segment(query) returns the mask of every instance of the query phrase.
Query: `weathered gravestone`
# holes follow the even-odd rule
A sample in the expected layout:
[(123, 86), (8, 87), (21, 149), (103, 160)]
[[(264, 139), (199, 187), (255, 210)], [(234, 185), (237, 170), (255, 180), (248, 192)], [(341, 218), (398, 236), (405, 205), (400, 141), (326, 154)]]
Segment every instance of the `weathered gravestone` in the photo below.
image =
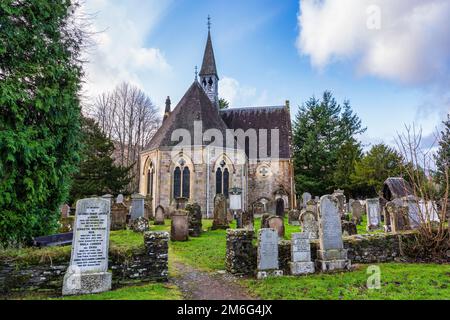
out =
[(222, 194), (217, 194), (214, 199), (214, 218), (212, 228), (212, 230), (223, 229), (228, 229), (229, 227), (228, 219), (227, 214), (227, 202), (225, 196)]
[(278, 235), (281, 239), (284, 238), (285, 234), (285, 230), (284, 221), (281, 217), (277, 216), (273, 216), (269, 218), (268, 218), (267, 222), (268, 224), (268, 228), (276, 230)]
[(228, 209), (227, 212), (227, 217), (226, 215), (227, 221), (228, 225), (229, 224), (233, 222), (234, 218), (234, 214), (232, 210)]
[(404, 206), (402, 200), (394, 200), (386, 204), (386, 210), (389, 214), (390, 220), (390, 231), (394, 233), (411, 229), (410, 227), (408, 213), (408, 207)]
[(147, 218), (143, 217), (140, 217), (136, 219), (131, 221), (130, 225), (130, 229), (135, 232), (138, 233), (143, 233), (150, 230), (149, 220)]
[(60, 210), (61, 214), (61, 218), (64, 219), (69, 217), (70, 213), (70, 206), (67, 204), (65, 204), (61, 206)]
[(318, 223), (316, 219), (316, 215), (313, 212), (304, 210), (301, 214), (300, 216), (300, 220), (301, 226), (303, 233), (308, 233), (312, 240), (313, 239), (318, 239)]
[(259, 279), (263, 279), (269, 276), (283, 276), (283, 271), (279, 270), (278, 243), (279, 238), (276, 230), (272, 229), (261, 229), (259, 232), (259, 238), (257, 260), (257, 270), (258, 268), (257, 277)]
[(363, 210), (363, 206), (362, 206), (360, 201), (358, 200), (357, 200), (353, 202), (351, 206), (352, 208), (352, 220), (355, 224), (360, 225), (362, 222)]
[(127, 207), (122, 203), (116, 203), (112, 205), (111, 210), (111, 231), (126, 230), (128, 211), (129, 211)]
[(288, 216), (288, 221), (289, 225), (296, 226), (300, 226), (300, 220), (299, 222), (300, 215), (300, 211), (295, 209), (291, 210), (290, 209)]
[(375, 199), (367, 199), (366, 201), (367, 223), (367, 230), (370, 231), (378, 229), (381, 227), (381, 212), (379, 200), (378, 198), (373, 198)]
[(273, 216), (272, 215), (268, 213), (264, 213), (261, 218), (261, 229), (264, 228), (269, 228), (268, 225), (268, 219)]
[(180, 197), (175, 199), (176, 205), (176, 209), (179, 210), (185, 210), (187, 204), (189, 200), (189, 199), (184, 197)]
[(110, 205), (112, 205), (114, 202), (114, 196), (110, 194), (105, 194), (107, 195), (103, 195), (102, 198), (107, 200), (110, 201)]
[(108, 264), (110, 224), (110, 201), (103, 199), (94, 198), (77, 201), (76, 209), (76, 219), (73, 239), (70, 265), (64, 277), (62, 295), (74, 295), (98, 293), (111, 290), (111, 285), (112, 275), (108, 271)]
[(188, 211), (189, 215), (189, 236), (194, 237), (200, 237), (202, 230), (202, 217), (201, 208), (199, 204), (195, 203), (193, 204), (188, 204), (186, 207), (186, 211)]
[(157, 225), (164, 225), (165, 223), (165, 211), (163, 207), (162, 206), (158, 206), (155, 211), (155, 219), (154, 224)]
[(118, 204), (120, 203), (124, 203), (124, 198), (123, 194), (119, 194), (116, 199), (116, 203)]
[(250, 211), (244, 211), (242, 214), (242, 222), (243, 228), (252, 231), (254, 230), (254, 217), (252, 212)]
[(318, 202), (315, 200), (310, 200), (309, 202), (308, 200), (306, 207), (306, 211), (312, 212), (315, 216), (316, 220), (318, 219)]
[(342, 216), (346, 214), (346, 197), (344, 193), (344, 190), (335, 190), (333, 194), (334, 198), (335, 196), (338, 201), (338, 204), (340, 216)]
[(144, 203), (145, 197), (139, 194), (135, 194), (133, 195), (132, 196), (131, 211), (130, 216), (131, 214), (131, 222), (141, 217), (144, 217), (145, 213), (145, 208)]
[(404, 199), (405, 203), (408, 208), (408, 211), (409, 223), (412, 229), (416, 229), (420, 226), (423, 219), (420, 212), (419, 204), (417, 200), (414, 196), (409, 196), (405, 198)]
[(306, 208), (307, 204), (311, 199), (312, 201), (312, 195), (310, 193), (306, 192), (304, 194), (303, 192), (302, 199), (302, 208)]
[(188, 212), (184, 210), (178, 210), (172, 215), (171, 230), (171, 240), (174, 241), (188, 241), (189, 239), (189, 221)]
[(304, 232), (302, 233), (296, 233), (292, 234), (291, 251), (291, 260), (290, 267), (292, 275), (297, 275), (310, 274), (315, 272), (314, 262), (311, 261), (310, 235)]
[(344, 249), (342, 237), (342, 227), (337, 199), (333, 196), (328, 195), (321, 198), (320, 206), (319, 235), (320, 250), (317, 251), (316, 267), (323, 272), (337, 270), (350, 269), (352, 263), (347, 258), (347, 250)]

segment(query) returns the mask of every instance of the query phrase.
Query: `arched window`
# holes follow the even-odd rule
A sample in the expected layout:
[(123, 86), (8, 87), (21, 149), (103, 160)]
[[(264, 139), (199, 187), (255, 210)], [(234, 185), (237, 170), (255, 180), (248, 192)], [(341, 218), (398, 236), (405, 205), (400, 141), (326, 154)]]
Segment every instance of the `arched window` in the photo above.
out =
[(229, 170), (227, 169), (225, 169), (223, 175), (223, 192), (226, 198), (229, 198)]
[(181, 169), (178, 167), (177, 167), (174, 172), (174, 184), (173, 195), (175, 199), (181, 197)]
[(182, 188), (182, 197), (186, 198), (190, 198), (190, 171), (188, 167), (186, 167), (183, 169)]
[(216, 194), (221, 194), (222, 192), (222, 169), (220, 168), (218, 168), (216, 172)]

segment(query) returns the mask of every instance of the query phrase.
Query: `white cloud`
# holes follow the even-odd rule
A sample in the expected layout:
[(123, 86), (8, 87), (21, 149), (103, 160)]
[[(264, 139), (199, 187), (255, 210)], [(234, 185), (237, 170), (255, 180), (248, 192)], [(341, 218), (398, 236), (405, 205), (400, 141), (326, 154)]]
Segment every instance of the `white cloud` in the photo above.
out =
[(229, 102), (232, 107), (245, 105), (249, 103), (250, 100), (254, 100), (257, 94), (256, 89), (252, 87), (242, 86), (236, 79), (229, 77), (223, 77), (219, 82), (219, 96), (225, 99)]
[[(297, 44), (300, 53), (310, 56), (312, 65), (320, 69), (325, 68), (328, 64), (340, 61), (356, 61), (356, 68), (359, 73), (366, 74), (407, 84), (430, 84), (442, 82), (447, 86), (450, 82), (449, 74), (450, 68), (450, 38), (447, 33), (450, 28), (450, 1), (446, 0), (301, 0), (298, 20), (300, 31)], [(367, 24), (377, 20), (377, 7), (380, 14), (380, 29), (369, 28)]]
[(93, 14), (92, 25), (90, 29), (93, 33), (94, 47), (87, 52), (87, 58), (89, 62), (86, 67), (86, 82), (84, 88), (86, 96), (91, 97), (114, 88), (119, 82), (127, 81), (144, 89), (148, 84), (147, 80), (149, 75), (156, 75), (156, 79), (164, 73), (170, 72), (171, 67), (162, 51), (158, 48), (146, 44), (153, 29), (170, 4), (171, 0), (149, 0), (144, 2), (137, 0), (122, 1), (116, 0), (88, 0), (81, 9), (88, 14)]

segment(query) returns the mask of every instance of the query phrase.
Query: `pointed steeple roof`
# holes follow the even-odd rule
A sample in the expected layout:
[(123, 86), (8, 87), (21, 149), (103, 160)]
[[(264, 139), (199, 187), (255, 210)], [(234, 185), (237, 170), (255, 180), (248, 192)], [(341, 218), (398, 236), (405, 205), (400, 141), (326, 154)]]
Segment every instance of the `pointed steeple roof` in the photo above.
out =
[(177, 141), (171, 141), (172, 132), (177, 129), (185, 129), (189, 131), (193, 140), (194, 137), (194, 121), (201, 121), (202, 123), (203, 132), (209, 129), (218, 129), (225, 138), (227, 129), (228, 129), (222, 118), (218, 115), (217, 110), (208, 97), (201, 86), (198, 81), (194, 81), (194, 82), (180, 101), (174, 110), (173, 110), (152, 139), (146, 149), (153, 149), (164, 146), (167, 147), (172, 147), (180, 143)]
[(203, 61), (200, 73), (200, 76), (212, 75), (216, 75), (218, 77), (213, 47), (211, 38), (211, 34), (209, 30), (208, 32), (208, 37), (206, 46), (204, 54)]

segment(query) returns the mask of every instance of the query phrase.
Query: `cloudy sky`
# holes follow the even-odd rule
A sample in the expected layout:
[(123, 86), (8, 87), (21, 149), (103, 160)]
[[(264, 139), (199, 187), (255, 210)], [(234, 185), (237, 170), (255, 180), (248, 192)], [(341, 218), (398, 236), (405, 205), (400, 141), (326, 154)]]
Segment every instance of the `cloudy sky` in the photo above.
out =
[(94, 15), (92, 29), (97, 46), (89, 51), (85, 92), (89, 97), (110, 90), (121, 81), (128, 81), (142, 88), (159, 108), (163, 108), (166, 96), (171, 96), (173, 103), (177, 103), (194, 80), (194, 69), (196, 65), (200, 67), (207, 34), (206, 17), (210, 14), (212, 18), (212, 33), (220, 81), (220, 95), (231, 102), (232, 107), (271, 105), (283, 105), (285, 100), (291, 100), (293, 118), (298, 107), (313, 95), (320, 96), (324, 90), (331, 90), (340, 102), (348, 98), (368, 130), (361, 139), (368, 145), (380, 142), (392, 143), (397, 131), (401, 131), (404, 124), (415, 124), (422, 127), (425, 136), (431, 136), (450, 109), (450, 1), (444, 0), (178, 0), (86, 0), (85, 11)]

